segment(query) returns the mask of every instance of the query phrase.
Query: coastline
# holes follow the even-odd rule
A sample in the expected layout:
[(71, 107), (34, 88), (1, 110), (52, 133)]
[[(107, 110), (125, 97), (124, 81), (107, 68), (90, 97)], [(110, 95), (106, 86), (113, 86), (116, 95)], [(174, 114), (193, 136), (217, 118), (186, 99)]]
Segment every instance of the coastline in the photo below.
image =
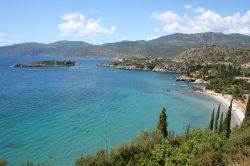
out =
[[(242, 121), (243, 122), (245, 115), (246, 103), (243, 103), (242, 101), (234, 99), (233, 101), (232, 108), (233, 122), (232, 126), (233, 125), (241, 126)], [(225, 111), (227, 111), (227, 107), (228, 108), (233, 97), (230, 95), (217, 93), (215, 92), (204, 88), (202, 89), (195, 90), (195, 92), (208, 96), (212, 98), (222, 104), (226, 109)], [(144, 70), (156, 72), (181, 72), (167, 68), (159, 68), (159, 66), (156, 66), (154, 69), (150, 70), (151, 69), (145, 67), (143, 68), (139, 68), (133, 65), (131, 66), (120, 66), (114, 65), (109, 62), (104, 62), (106, 63), (97, 64), (97, 66), (106, 67), (111, 67), (119, 69), (132, 70)], [(182, 76), (181, 76), (176, 78), (176, 81), (181, 81), (195, 83), (207, 83), (209, 82), (202, 80), (204, 79), (197, 79), (192, 77)]]
[[(246, 103), (244, 103), (238, 100), (234, 100), (232, 106), (232, 114), (235, 120), (236, 125), (240, 126), (244, 119), (245, 115), (245, 113)], [(226, 107), (227, 108), (229, 107), (232, 97), (231, 95), (225, 95), (218, 93), (217, 93), (213, 91), (204, 89), (204, 90), (195, 91), (204, 95), (206, 95), (216, 100)]]

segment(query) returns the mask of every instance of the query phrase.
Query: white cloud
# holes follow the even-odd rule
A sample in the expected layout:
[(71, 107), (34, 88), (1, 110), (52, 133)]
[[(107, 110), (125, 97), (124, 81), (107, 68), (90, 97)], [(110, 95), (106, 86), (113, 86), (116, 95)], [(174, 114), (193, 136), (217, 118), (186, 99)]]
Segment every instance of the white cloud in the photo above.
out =
[(127, 40), (127, 36), (123, 36), (121, 40), (123, 40), (121, 41)]
[(81, 20), (81, 21), (85, 19), (85, 16), (80, 12), (74, 12), (76, 13), (71, 13), (62, 15), (61, 18), (68, 21), (73, 20), (77, 20), (75, 21), (80, 20)]
[(159, 32), (162, 31), (158, 28), (154, 28), (153, 32), (154, 31), (155, 32)]
[(77, 13), (71, 13), (62, 15), (61, 17), (64, 21), (64, 22), (58, 25), (58, 29), (61, 31), (61, 35), (64, 36), (96, 36), (106, 34), (111, 34), (115, 32), (116, 28), (116, 26), (113, 26), (109, 28), (107, 28), (100, 24), (101, 22), (101, 18), (96, 19), (98, 20), (90, 19), (86, 18), (86, 16), (79, 12), (75, 12)]
[(190, 15), (186, 14), (182, 15), (171, 11), (161, 12), (163, 13), (157, 12), (152, 13), (154, 19), (158, 20), (163, 23), (163, 25), (162, 30), (168, 32), (192, 33), (204, 32), (211, 31), (215, 32), (232, 33), (239, 33), (246, 34), (250, 35), (250, 10), (246, 11), (247, 12), (242, 15), (238, 12), (237, 12), (232, 15), (227, 16), (223, 16), (216, 12), (217, 11), (207, 10), (201, 7), (199, 7), (192, 10), (192, 14)]
[(16, 37), (12, 37), (7, 35), (4, 33), (0, 33), (0, 46), (10, 45), (13, 44), (20, 43), (20, 42)]
[(206, 11), (205, 9), (201, 7), (196, 7), (198, 8), (193, 9), (193, 12), (198, 13), (202, 13)]
[(159, 38), (161, 36), (156, 35), (152, 35), (154, 36), (148, 37), (147, 36), (146, 41), (153, 40)]
[(153, 18), (162, 22), (168, 23), (177, 21), (181, 20), (181, 18), (178, 14), (171, 11), (166, 11), (161, 13), (159, 12), (154, 12), (152, 15)]
[(188, 4), (187, 3), (184, 7), (186, 10), (187, 8), (187, 10), (192, 8), (192, 6)]

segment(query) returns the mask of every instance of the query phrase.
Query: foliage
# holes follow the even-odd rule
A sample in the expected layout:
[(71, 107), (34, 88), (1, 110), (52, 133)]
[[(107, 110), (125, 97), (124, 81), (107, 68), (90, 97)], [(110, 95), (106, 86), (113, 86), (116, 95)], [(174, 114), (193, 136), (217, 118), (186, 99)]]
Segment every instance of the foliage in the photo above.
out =
[(233, 100), (232, 98), (230, 105), (228, 109), (228, 111), (226, 115), (225, 120), (223, 122), (222, 128), (226, 135), (226, 138), (228, 138), (231, 132), (231, 120), (232, 108), (232, 104)]
[(225, 155), (227, 155), (232, 166), (233, 165), (250, 165), (250, 125), (246, 126), (247, 125), (243, 126), (239, 129), (237, 129), (237, 128), (232, 131), (232, 133), (223, 148)]
[(250, 120), (250, 95), (249, 93), (248, 100), (245, 112), (245, 118), (243, 122), (243, 124), (245, 124), (249, 122)]
[[(106, 156), (104, 150), (103, 153), (99, 152), (94, 156), (83, 157), (76, 162), (76, 166), (91, 165), (131, 165), (140, 165), (159, 166), (168, 165), (173, 166), (182, 165), (213, 166), (217, 165), (222, 166), (230, 164), (249, 165), (250, 163), (250, 127), (249, 118), (247, 123), (243, 124), (241, 128), (234, 128), (231, 134), (227, 134), (229, 128), (230, 131), (230, 126), (232, 106), (232, 100), (228, 109), (228, 113), (223, 123), (223, 112), (220, 116), (220, 107), (219, 105), (216, 117), (219, 120), (218, 131), (207, 129), (197, 129), (190, 132), (190, 126), (189, 124), (183, 136), (174, 136), (164, 137), (160, 131), (156, 129), (153, 133), (143, 132), (140, 137), (134, 140), (129, 144), (122, 145)], [(225, 133), (222, 132), (222, 126)]]
[(210, 130), (213, 130), (214, 124), (214, 108), (213, 110), (210, 122), (209, 127)]
[(250, 83), (243, 79), (245, 77), (249, 76), (250, 71), (246, 69), (242, 69), (242, 68), (236, 65), (220, 63), (216, 64), (207, 64), (194, 66), (192, 67), (192, 71), (190, 74), (192, 77), (201, 78), (209, 82), (207, 86), (206, 87), (207, 89), (212, 90), (218, 93), (227, 94), (229, 94), (233, 96), (237, 99), (245, 100), (246, 93), (247, 94), (249, 94), (250, 90)]
[(220, 117), (220, 121), (218, 131), (221, 133), (223, 130), (223, 112), (222, 112)]
[(45, 61), (40, 61), (28, 63), (18, 64), (13, 65), (13, 67), (44, 67), (59, 66), (74, 66), (77, 64), (73, 61), (57, 60), (49, 60)]
[(216, 131), (218, 131), (219, 120), (220, 110), (220, 106), (219, 104), (217, 111), (215, 120), (214, 129)]
[(175, 147), (173, 146), (167, 141), (162, 144), (156, 145), (152, 152), (152, 156), (151, 158), (154, 163), (160, 165), (165, 165), (163, 164), (170, 165), (208, 165), (211, 163), (214, 165), (220, 163), (220, 164), (224, 164), (226, 162), (221, 160), (222, 153), (220, 150), (223, 145), (224, 139), (218, 134), (210, 130), (206, 129), (204, 130), (195, 130), (191, 132), (190, 133), (189, 138), (187, 141), (183, 141), (180, 145), (181, 146)]
[(161, 112), (160, 114), (159, 121), (157, 127), (157, 129), (161, 132), (164, 137), (167, 137), (168, 136), (167, 125), (167, 121), (166, 108), (164, 107)]
[(104, 151), (103, 150), (98, 152), (95, 156), (90, 156), (82, 157), (78, 160), (76, 161), (76, 165), (79, 166), (97, 166), (108, 165), (106, 166), (112, 165), (110, 166), (117, 165), (146, 165), (152, 163), (149, 159), (151, 156), (151, 152), (153, 148), (155, 145), (160, 143), (163, 141), (163, 137), (161, 133), (157, 130), (151, 133), (147, 132), (141, 132), (143, 133), (139, 137), (135, 139), (129, 144), (127, 144), (121, 145), (111, 152), (111, 153), (107, 155), (106, 156)]
[[(88, 155), (82, 157), (75, 162), (76, 166), (111, 166), (115, 165), (120, 166), (162, 166), (166, 165), (175, 166), (183, 165), (190, 166), (210, 166), (241, 165), (250, 165), (250, 119), (247, 115), (241, 128), (234, 128), (231, 134), (225, 135), (222, 131), (222, 127), (226, 134), (230, 130), (230, 126), (232, 106), (232, 100), (226, 117), (223, 123), (223, 113), (219, 116), (220, 105), (218, 108), (216, 119), (220, 119), (218, 127), (218, 131), (207, 129), (197, 129), (190, 131), (190, 125), (188, 125), (183, 136), (169, 134), (169, 137), (165, 137), (159, 129), (158, 130), (159, 124), (158, 122), (157, 129), (152, 132), (144, 132), (130, 143), (121, 145), (113, 150), (109, 153), (105, 150), (101, 150), (94, 155)], [(24, 166), (43, 166), (40, 164), (28, 163), (21, 165)], [(0, 160), (0, 166), (7, 166), (7, 161)], [(163, 123), (164, 119), (160, 117), (167, 111), (163, 109), (159, 118)], [(248, 105), (247, 109), (249, 109), (249, 101)]]
[(4, 160), (0, 160), (0, 166), (7, 166), (8, 165), (8, 161)]

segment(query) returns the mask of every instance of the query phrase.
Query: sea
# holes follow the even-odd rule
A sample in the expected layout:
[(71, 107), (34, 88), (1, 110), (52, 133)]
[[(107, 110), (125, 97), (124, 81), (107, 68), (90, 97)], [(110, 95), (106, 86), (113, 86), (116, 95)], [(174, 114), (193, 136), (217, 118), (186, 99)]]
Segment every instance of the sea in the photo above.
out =
[[(104, 67), (98, 67), (96, 64), (107, 61), (111, 61), (113, 59), (69, 57), (55, 56), (0, 56), (0, 159), (8, 160), (9, 166), (19, 166), (20, 164), (29, 162), (51, 164), (54, 166), (74, 166), (76, 160), (85, 155), (94, 154), (101, 149), (107, 149), (110, 151), (121, 144), (128, 143), (133, 139), (139, 136), (142, 131), (151, 131), (155, 129), (157, 124), (160, 112), (164, 106), (167, 108), (167, 114), (168, 130), (173, 131), (177, 134), (182, 134), (189, 123), (192, 129), (203, 128), (209, 127), (208, 126), (213, 108), (217, 108), (219, 103), (210, 97), (195, 93), (193, 89), (197, 84), (182, 82), (176, 82), (174, 78), (181, 75), (178, 73), (158, 73), (150, 71), (127, 70)], [(75, 61), (80, 65), (72, 67), (50, 67), (16, 68), (10, 67), (14, 64), (45, 60), (53, 60), (71, 60)]]

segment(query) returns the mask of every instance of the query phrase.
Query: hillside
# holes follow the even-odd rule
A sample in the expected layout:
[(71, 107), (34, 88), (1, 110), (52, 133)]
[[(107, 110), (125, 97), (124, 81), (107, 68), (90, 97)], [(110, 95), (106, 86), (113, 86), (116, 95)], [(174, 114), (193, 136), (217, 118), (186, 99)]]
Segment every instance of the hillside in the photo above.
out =
[(246, 109), (246, 116), (240, 128), (238, 127), (230, 128), (231, 116), (232, 109), (230, 105), (223, 121), (223, 111), (221, 114), (219, 105), (216, 115), (212, 114), (210, 124), (208, 129), (196, 129), (194, 130), (190, 129), (190, 124), (186, 126), (183, 135), (177, 135), (172, 131), (168, 131), (168, 122), (165, 108), (161, 111), (157, 125), (153, 132), (142, 132), (139, 137), (131, 141), (131, 143), (121, 145), (110, 151), (107, 149), (103, 149), (99, 151), (94, 155), (83, 156), (76, 161), (76, 166), (101, 166), (124, 165), (128, 166), (133, 165), (164, 166), (168, 165), (175, 166), (185, 165), (188, 166), (226, 166), (249, 165), (250, 161), (249, 157), (250, 151), (250, 137), (249, 133), (250, 129), (250, 100), (248, 100), (248, 105)]
[(161, 37), (160, 38), (148, 41), (141, 40), (139, 41), (124, 41), (113, 43), (109, 43), (101, 45), (93, 45), (85, 42), (79, 41), (60, 41), (53, 43), (48, 44), (38, 43), (24, 43), (7, 46), (0, 47), (0, 55), (52, 55), (75, 56), (84, 56), (107, 57), (173, 57), (178, 54), (187, 49), (199, 47), (203, 45), (216, 43), (223, 44), (235, 47), (250, 48), (250, 36), (238, 34), (228, 34), (219, 33), (207, 32), (205, 33), (189, 34), (185, 34), (177, 33)]
[(221, 62), (222, 63), (232, 63), (236, 65), (245, 63), (250, 61), (250, 49), (238, 48), (224, 45), (220, 44), (208, 44), (210, 45), (205, 45), (198, 48), (187, 49), (175, 57), (177, 58), (177, 59), (186, 63), (187, 64), (197, 64), (208, 63), (212, 63), (212, 64)]

